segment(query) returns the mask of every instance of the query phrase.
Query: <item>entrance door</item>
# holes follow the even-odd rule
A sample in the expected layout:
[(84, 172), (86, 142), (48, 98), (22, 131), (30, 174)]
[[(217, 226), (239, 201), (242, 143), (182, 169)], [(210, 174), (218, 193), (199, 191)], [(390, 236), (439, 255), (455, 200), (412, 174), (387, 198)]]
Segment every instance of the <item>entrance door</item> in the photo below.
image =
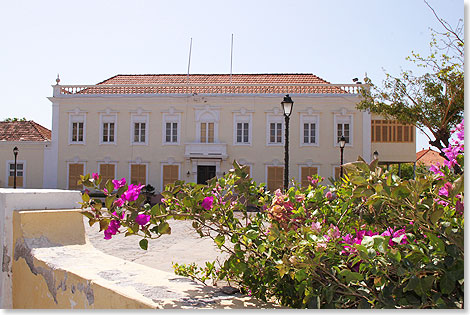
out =
[(212, 166), (198, 165), (197, 168), (197, 184), (207, 184), (207, 181), (211, 179), (216, 176), (216, 166)]

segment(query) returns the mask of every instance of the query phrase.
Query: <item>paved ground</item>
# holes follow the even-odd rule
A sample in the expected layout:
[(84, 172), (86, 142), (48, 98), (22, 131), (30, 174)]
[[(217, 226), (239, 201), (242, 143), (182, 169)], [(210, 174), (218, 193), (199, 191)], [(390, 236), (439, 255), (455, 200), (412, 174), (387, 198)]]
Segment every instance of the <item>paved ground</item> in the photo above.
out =
[(108, 254), (154, 268), (173, 273), (172, 262), (183, 263), (187, 264), (194, 262), (203, 267), (206, 261), (213, 261), (219, 257), (223, 257), (211, 239), (207, 238), (202, 238), (192, 229), (190, 221), (170, 220), (169, 223), (172, 230), (171, 235), (164, 235), (158, 239), (153, 240), (149, 240), (149, 246), (147, 251), (141, 249), (139, 245), (140, 237), (134, 236), (124, 237), (124, 233), (116, 235), (110, 240), (105, 240), (103, 232), (99, 232), (99, 225), (95, 224), (91, 228), (88, 223), (88, 219), (84, 218), (85, 227), (88, 238), (94, 247)]

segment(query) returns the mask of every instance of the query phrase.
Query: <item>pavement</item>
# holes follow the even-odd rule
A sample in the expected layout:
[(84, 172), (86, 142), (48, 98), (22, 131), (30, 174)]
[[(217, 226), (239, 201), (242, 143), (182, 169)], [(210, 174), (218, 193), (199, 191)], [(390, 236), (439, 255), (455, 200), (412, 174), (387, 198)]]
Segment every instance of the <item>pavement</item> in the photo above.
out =
[(123, 233), (115, 235), (109, 240), (105, 240), (103, 232), (99, 232), (99, 224), (95, 223), (92, 227), (89, 226), (88, 219), (84, 217), (85, 230), (89, 241), (96, 248), (107, 254), (160, 270), (173, 273), (172, 262), (180, 264), (188, 264), (194, 262), (200, 266), (204, 266), (206, 261), (213, 261), (219, 258), (221, 262), (227, 255), (220, 252), (211, 238), (201, 238), (195, 231), (191, 225), (192, 221), (170, 220), (168, 222), (172, 230), (171, 235), (164, 235), (157, 239), (149, 240), (148, 249), (146, 250), (141, 249), (139, 245), (140, 237), (133, 235), (125, 237)]

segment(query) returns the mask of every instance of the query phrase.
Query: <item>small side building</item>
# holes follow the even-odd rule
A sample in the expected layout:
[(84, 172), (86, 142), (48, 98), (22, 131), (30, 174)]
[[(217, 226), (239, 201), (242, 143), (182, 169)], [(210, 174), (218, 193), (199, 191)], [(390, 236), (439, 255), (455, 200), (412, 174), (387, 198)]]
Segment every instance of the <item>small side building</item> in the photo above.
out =
[(0, 188), (12, 188), (14, 183), (15, 163), (13, 148), (18, 147), (16, 174), (16, 188), (44, 188), (44, 175), (46, 159), (44, 158), (45, 150), (51, 145), (51, 131), (37, 123), (32, 121), (6, 121), (0, 122)]
[(445, 158), (440, 155), (439, 152), (433, 150), (429, 148), (428, 149), (424, 149), (416, 153), (416, 165), (423, 164), (428, 168), (432, 165), (436, 165), (438, 162), (441, 166), (442, 165), (444, 164)]

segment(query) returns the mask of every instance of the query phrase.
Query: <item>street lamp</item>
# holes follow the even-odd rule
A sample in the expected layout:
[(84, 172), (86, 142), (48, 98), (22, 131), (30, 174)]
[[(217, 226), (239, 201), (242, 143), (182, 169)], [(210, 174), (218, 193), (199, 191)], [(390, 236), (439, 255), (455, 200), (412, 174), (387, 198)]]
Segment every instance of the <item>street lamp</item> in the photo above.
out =
[(294, 103), (289, 94), (286, 94), (286, 95), (281, 103), (281, 107), (282, 107), (285, 118), (285, 150), (284, 173), (284, 190), (287, 190), (288, 186), (289, 166), (289, 155), (288, 151), (289, 149), (289, 124), (290, 116), (292, 112)]
[(19, 149), (15, 146), (13, 149), (14, 157), (14, 184), (13, 188), (16, 189), (17, 170), (17, 157)]
[(373, 154), (374, 161), (375, 160), (377, 160), (379, 155), (378, 151), (376, 149)]
[(340, 149), (340, 165), (341, 163), (340, 170), (340, 176), (342, 179), (343, 175), (343, 156), (344, 148), (346, 143), (346, 139), (345, 139), (344, 135), (342, 135), (339, 141)]

